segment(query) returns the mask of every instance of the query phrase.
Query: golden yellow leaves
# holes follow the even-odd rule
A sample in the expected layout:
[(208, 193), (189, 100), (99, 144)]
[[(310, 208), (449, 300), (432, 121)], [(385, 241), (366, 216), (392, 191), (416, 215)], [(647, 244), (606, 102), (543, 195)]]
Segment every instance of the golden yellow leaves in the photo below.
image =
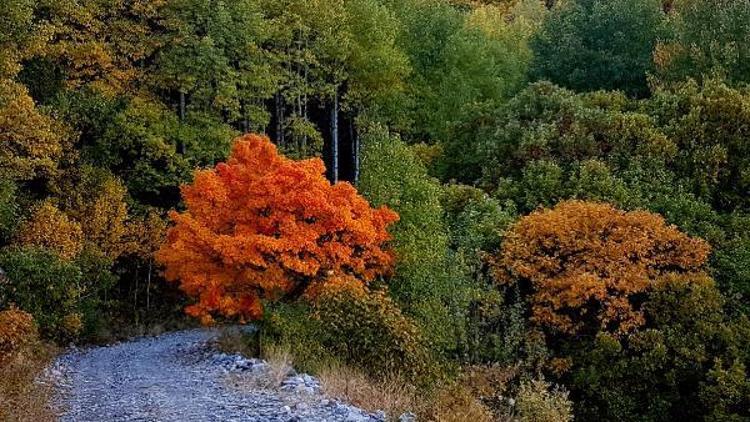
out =
[(50, 176), (56, 171), (58, 160), (63, 151), (63, 144), (66, 139), (66, 130), (53, 119), (39, 111), (24, 86), (8, 80), (0, 79), (0, 177), (15, 179), (26, 180), (39, 176)]
[(528, 282), (533, 291), (531, 299), (533, 318), (536, 322), (566, 333), (577, 333), (596, 324), (596, 329), (621, 334), (630, 332), (644, 323), (644, 316), (637, 302), (638, 295), (647, 292), (661, 276), (673, 273), (699, 273), (708, 258), (709, 246), (705, 241), (688, 237), (672, 226), (667, 225), (662, 217), (645, 211), (624, 212), (605, 204), (565, 200), (552, 209), (539, 210), (522, 219), (509, 231), (500, 256), (493, 264), (496, 277), (502, 284), (519, 280)]
[(107, 171), (87, 166), (81, 166), (67, 170), (52, 187), (53, 195), (38, 205), (32, 214), (23, 222), (17, 235), (18, 242), (22, 245), (49, 249), (65, 260), (75, 260), (83, 250), (113, 262), (122, 256), (128, 254), (135, 255), (147, 261), (163, 242), (166, 229), (166, 222), (158, 213), (151, 211), (142, 217), (130, 215), (126, 204), (127, 191), (122, 182)]
[(83, 250), (83, 233), (80, 224), (70, 218), (49, 201), (45, 201), (38, 207), (29, 220), (24, 223), (18, 235), (18, 243), (24, 246), (40, 247), (48, 249), (56, 253), (61, 257), (69, 260), (74, 258)]
[(122, 182), (106, 171), (87, 166), (69, 170), (60, 183), (60, 191), (58, 196), (62, 199), (63, 208), (69, 216), (80, 224), (87, 245), (93, 248), (101, 255), (115, 261), (127, 248), (126, 236), (128, 235), (128, 212), (126, 202), (127, 191)]

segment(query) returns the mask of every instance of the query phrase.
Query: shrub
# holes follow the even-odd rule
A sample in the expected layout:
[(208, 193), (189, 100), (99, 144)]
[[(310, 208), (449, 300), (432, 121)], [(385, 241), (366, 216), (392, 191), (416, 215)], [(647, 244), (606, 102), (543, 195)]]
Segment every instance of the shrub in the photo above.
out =
[(465, 349), (461, 357), (467, 362), (473, 364), (480, 364), (489, 362), (507, 365), (522, 361), (527, 365), (533, 366), (537, 365), (547, 357), (543, 339), (537, 337), (526, 319), (527, 309), (526, 303), (518, 297), (518, 289), (510, 288), (502, 290), (488, 288), (484, 290), (476, 290), (468, 306), (466, 317)]
[(543, 380), (532, 380), (521, 383), (516, 399), (516, 407), (519, 417), (519, 422), (569, 422), (573, 420), (572, 404), (568, 397), (568, 392), (561, 389), (556, 385), (553, 390), (549, 383)]
[(461, 185), (446, 185), (441, 199), (441, 203), (446, 212), (446, 221), (450, 229), (451, 247), (468, 254), (474, 259), (480, 252), (493, 251), (499, 248), (506, 228), (516, 219), (514, 206), (505, 206), (479, 189)]
[(15, 308), (0, 311), (0, 362), (2, 362), (27, 344), (37, 339), (36, 327), (32, 315)]
[(188, 211), (170, 214), (175, 226), (169, 230), (166, 242), (155, 257), (166, 267), (165, 276), (170, 281), (179, 281), (181, 290), (198, 301), (185, 310), (205, 323), (212, 323), (214, 314), (246, 320), (260, 318), (262, 313), (261, 299), (297, 298), (311, 287), (343, 279), (356, 279), (363, 284), (390, 273), (394, 258), (386, 246), (391, 237), (385, 229), (399, 217), (385, 206), (374, 210), (349, 183), (330, 184), (324, 177), (325, 168), (321, 159), (294, 161), (281, 156), (268, 138), (249, 134), (235, 141), (229, 160), (212, 170), (197, 171), (194, 183), (181, 189)]
[(294, 358), (296, 370), (315, 373), (332, 364), (336, 359), (330, 351), (323, 345), (323, 341), (325, 333), (324, 328), (319, 320), (312, 317), (311, 305), (301, 302), (289, 304), (285, 303), (269, 304), (265, 309), (265, 313), (259, 334), (255, 339), (257, 345), (252, 346), (263, 354), (265, 349), (271, 346), (288, 348)]
[(732, 211), (738, 208), (746, 209), (750, 204), (747, 193), (750, 188), (750, 176), (746, 170), (750, 164), (750, 148), (745, 141), (750, 135), (750, 87), (734, 88), (721, 81), (707, 80), (701, 86), (691, 81), (679, 84), (671, 89), (657, 91), (647, 107), (658, 120), (664, 131), (678, 147), (679, 154), (675, 155), (674, 166), (676, 173), (685, 179), (685, 183), (698, 197), (707, 201), (718, 211)]
[(674, 21), (675, 36), (660, 43), (654, 52), (654, 59), (658, 76), (665, 82), (673, 82), (691, 78), (697, 79), (711, 77), (718, 74), (730, 81), (738, 84), (750, 82), (747, 62), (743, 58), (750, 54), (750, 4), (741, 0), (723, 0), (717, 1), (691, 0), (674, 2), (675, 14), (679, 18)]
[(547, 79), (575, 90), (596, 90), (601, 89), (620, 90), (632, 95), (644, 95), (648, 93), (646, 74), (653, 69), (652, 52), (661, 33), (665, 16), (661, 9), (661, 2), (657, 0), (574, 0), (565, 2), (554, 8), (536, 37), (532, 39), (531, 46), (535, 54), (531, 72), (536, 78)]
[(573, 358), (573, 368), (563, 379), (576, 397), (576, 415), (578, 420), (627, 420), (650, 421), (673, 420), (744, 420), (748, 418), (750, 378), (747, 370), (750, 359), (750, 324), (745, 316), (735, 319), (728, 318), (723, 311), (724, 299), (711, 279), (704, 274), (671, 274), (658, 279), (649, 293), (644, 306), (647, 325), (638, 332), (619, 339), (607, 334), (599, 334), (593, 342), (580, 341), (568, 344), (567, 351)]
[(16, 228), (18, 222), (19, 210), (17, 199), (17, 186), (12, 182), (10, 180), (0, 179), (0, 244), (11, 237)]
[(477, 399), (487, 407), (496, 416), (498, 420), (502, 420), (502, 417), (512, 413), (512, 406), (507, 397), (518, 377), (521, 371), (518, 365), (512, 366), (504, 366), (493, 363), (489, 365), (474, 365), (465, 367), (457, 381), (458, 385), (473, 397)]
[(62, 260), (55, 254), (45, 250), (17, 248), (6, 248), (0, 252), (0, 267), (6, 271), (7, 276), (0, 291), (0, 307), (8, 307), (13, 303), (32, 315), (39, 325), (41, 333), (46, 337), (61, 340), (78, 334), (69, 330), (76, 327), (72, 322), (72, 315), (78, 312), (90, 286), (84, 282), (80, 268), (73, 263)]
[(34, 421), (44, 422), (57, 420), (49, 404), (52, 391), (48, 383), (39, 382), (39, 376), (54, 356), (54, 348), (39, 341), (35, 324), (31, 315), (15, 308), (11, 308), (0, 312), (0, 370), (3, 374), (0, 378), (0, 420), (7, 421)]
[(483, 422), (489, 422), (498, 420), (493, 414), (491, 410), (479, 400), (466, 388), (459, 384), (438, 390), (430, 408), (425, 412), (430, 420), (445, 422), (460, 422), (464, 421)]
[(323, 291), (315, 301), (314, 308), (314, 317), (319, 320), (324, 333), (323, 344), (334, 355), (341, 358), (344, 363), (352, 365), (374, 376), (381, 376), (385, 374), (403, 375), (416, 380), (427, 375), (432, 363), (426, 345), (417, 325), (409, 318), (402, 314), (399, 308), (383, 290), (370, 291), (360, 288), (338, 288), (332, 287)]
[(672, 226), (668, 226), (661, 216), (643, 211), (625, 212), (604, 204), (565, 200), (552, 209), (539, 210), (523, 218), (509, 230), (500, 255), (494, 263), (495, 278), (502, 284), (521, 282), (522, 288), (531, 294), (532, 319), (537, 323), (562, 333), (588, 333), (604, 330), (620, 335), (631, 332), (645, 322), (639, 296), (649, 291), (658, 277), (670, 273), (694, 273), (700, 271), (708, 258), (709, 248), (705, 241), (688, 237)]
[[(629, 174), (639, 168), (648, 169), (641, 177), (651, 180), (667, 171), (678, 154), (677, 144), (668, 137), (648, 110), (639, 108), (640, 103), (630, 101), (618, 92), (577, 94), (544, 81), (529, 86), (505, 105), (484, 117), (466, 130), (477, 134), (465, 142), (474, 144), (483, 153), (479, 162), (483, 176), (483, 185), (490, 189), (502, 187), (503, 198), (516, 202), (521, 211), (531, 211), (539, 205), (553, 205), (558, 200), (574, 197), (620, 202), (630, 205), (638, 192), (623, 191), (637, 174)], [(648, 186), (659, 191), (676, 188), (678, 183), (654, 184)], [(591, 192), (585, 191), (586, 185), (593, 188)]]

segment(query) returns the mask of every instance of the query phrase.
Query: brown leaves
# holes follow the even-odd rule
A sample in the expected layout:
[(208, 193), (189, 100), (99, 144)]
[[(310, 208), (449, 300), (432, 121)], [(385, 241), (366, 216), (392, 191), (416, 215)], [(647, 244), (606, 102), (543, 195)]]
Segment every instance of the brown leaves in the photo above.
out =
[(532, 292), (531, 299), (533, 318), (536, 322), (566, 333), (577, 333), (590, 323), (599, 324), (596, 328), (620, 334), (630, 332), (644, 323), (644, 315), (634, 299), (651, 288), (655, 280), (664, 274), (699, 272), (708, 257), (709, 247), (705, 241), (689, 237), (666, 223), (662, 217), (645, 211), (624, 212), (605, 204), (576, 201), (565, 201), (550, 209), (539, 210), (522, 219), (509, 231), (500, 256), (493, 264), (496, 278), (501, 284), (519, 281), (529, 282)]
[(34, 340), (37, 338), (37, 332), (32, 315), (15, 308), (0, 311), (0, 362), (3, 362), (8, 356), (16, 351), (25, 344)]

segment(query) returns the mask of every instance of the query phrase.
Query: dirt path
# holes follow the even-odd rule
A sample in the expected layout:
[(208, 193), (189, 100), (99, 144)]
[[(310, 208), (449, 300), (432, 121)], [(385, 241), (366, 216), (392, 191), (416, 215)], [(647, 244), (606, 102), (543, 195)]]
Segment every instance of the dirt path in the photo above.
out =
[(58, 386), (57, 404), (62, 410), (61, 421), (181, 421), (383, 421), (383, 414), (371, 415), (351, 406), (327, 399), (320, 394), (317, 379), (304, 375), (290, 374), (279, 389), (248, 388), (254, 377), (262, 377), (269, 367), (264, 362), (216, 352), (213, 347), (213, 341), (219, 334), (218, 330), (199, 329), (170, 333), (155, 337), (146, 337), (110, 346), (71, 351), (61, 356), (48, 372)]

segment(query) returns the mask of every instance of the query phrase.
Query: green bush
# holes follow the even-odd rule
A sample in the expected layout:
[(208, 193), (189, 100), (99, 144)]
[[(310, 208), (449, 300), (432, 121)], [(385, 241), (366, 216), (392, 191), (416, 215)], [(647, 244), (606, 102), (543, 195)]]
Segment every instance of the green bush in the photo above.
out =
[(547, 79), (572, 89), (590, 91), (601, 89), (620, 90), (632, 95), (644, 96), (648, 94), (647, 73), (654, 70), (652, 54), (658, 38), (663, 34), (666, 18), (659, 0), (573, 0), (562, 2), (553, 9), (536, 37), (532, 39), (531, 46), (535, 54), (531, 67), (531, 74), (539, 79)]
[(331, 362), (335, 362), (336, 358), (323, 344), (323, 339), (325, 334), (324, 327), (318, 319), (312, 317), (312, 310), (309, 304), (301, 303), (287, 304), (283, 303), (276, 303), (267, 308), (261, 326), (259, 336), (256, 340), (259, 344), (252, 346), (262, 353), (268, 346), (275, 345), (288, 348), (294, 359), (295, 368), (301, 371), (315, 373), (321, 369), (328, 367)]
[(80, 315), (82, 301), (86, 294), (81, 269), (73, 263), (63, 261), (50, 251), (34, 249), (6, 248), (0, 252), (0, 267), (6, 271), (6, 283), (0, 291), (0, 307), (6, 308), (14, 305), (31, 314), (38, 323), (43, 336), (59, 340), (63, 340), (77, 335), (75, 328), (70, 324), (75, 315)]
[(417, 324), (407, 316), (403, 315), (397, 304), (382, 290), (369, 291), (349, 288), (327, 289), (315, 300), (314, 315), (321, 325), (323, 332), (322, 343), (333, 355), (373, 376), (396, 375), (406, 376), (417, 382), (425, 382), (432, 362), (424, 339)]
[(389, 282), (390, 292), (407, 314), (415, 318), (434, 348), (441, 353), (449, 354), (455, 352), (463, 329), (460, 317), (464, 312), (468, 296), (468, 282), (460, 260), (455, 260), (449, 247), (450, 238), (440, 202), (442, 188), (438, 181), (429, 177), (423, 163), (405, 143), (382, 128), (377, 126), (368, 128), (363, 137), (362, 170), (359, 189), (374, 206), (387, 205), (399, 213), (400, 219), (393, 227), (393, 244), (397, 258), (395, 275)]
[(18, 222), (19, 212), (16, 195), (17, 187), (13, 182), (4, 179), (0, 179), (0, 244), (8, 240), (12, 235)]
[(655, 53), (655, 61), (657, 65), (657, 74), (660, 80), (667, 83), (684, 80), (688, 78), (700, 79), (720, 75), (735, 84), (750, 83), (750, 66), (745, 58), (750, 54), (750, 4), (743, 0), (692, 0), (674, 2), (675, 14), (678, 18), (674, 20), (674, 36), (659, 45)]
[(520, 422), (568, 422), (573, 421), (573, 405), (568, 396), (568, 392), (559, 388), (558, 386), (552, 387), (549, 383), (543, 380), (530, 380), (532, 381), (522, 382), (516, 397), (516, 409), (518, 412)]
[(466, 316), (465, 359), (468, 363), (477, 364), (489, 363), (504, 365), (512, 365), (524, 360), (533, 366), (540, 356), (536, 355), (538, 344), (532, 344), (535, 340), (530, 334), (528, 323), (525, 316), (527, 311), (525, 304), (518, 300), (512, 302), (513, 295), (509, 295), (494, 289), (477, 290), (469, 305)]
[(446, 211), (446, 223), (449, 229), (451, 249), (462, 251), (469, 254), (474, 258), (478, 258), (479, 252), (492, 251), (499, 247), (505, 230), (516, 218), (515, 205), (511, 202), (502, 205), (497, 199), (489, 197), (486, 193), (479, 189), (463, 185), (452, 184), (445, 186), (441, 199), (441, 204)]
[(750, 416), (750, 379), (747, 371), (750, 355), (750, 323), (745, 316), (738, 319), (729, 319), (723, 312), (724, 300), (711, 279), (704, 276), (685, 276), (675, 275), (658, 282), (645, 305), (648, 323), (646, 328), (628, 337), (619, 340), (609, 335), (600, 334), (591, 344), (580, 342), (568, 350), (574, 360), (574, 368), (566, 379), (574, 393), (578, 420), (662, 421), (669, 420), (744, 420)]
[(114, 285), (116, 278), (110, 271), (111, 262), (98, 255), (85, 250), (75, 261), (71, 262), (63, 260), (53, 253), (42, 249), (9, 247), (0, 251), (0, 267), (6, 271), (6, 277), (0, 289), (0, 307), (8, 307), (14, 305), (33, 315), (39, 326), (41, 334), (47, 338), (63, 341), (89, 335), (104, 322), (105, 317), (102, 312), (104, 305), (102, 299), (104, 290)]

